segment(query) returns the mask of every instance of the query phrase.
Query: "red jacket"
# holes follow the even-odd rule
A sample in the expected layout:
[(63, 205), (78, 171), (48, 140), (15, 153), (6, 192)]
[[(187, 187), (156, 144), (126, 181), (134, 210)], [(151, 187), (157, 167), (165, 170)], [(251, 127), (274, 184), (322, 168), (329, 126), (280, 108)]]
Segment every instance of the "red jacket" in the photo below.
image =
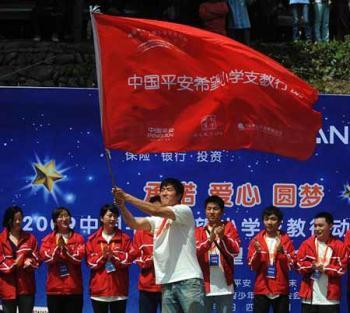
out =
[(199, 15), (203, 22), (204, 28), (210, 31), (224, 35), (226, 35), (226, 17), (229, 11), (228, 5), (227, 5), (226, 1), (220, 1), (218, 2), (205, 2), (200, 5), (199, 11)]
[[(82, 281), (81, 263), (85, 253), (84, 240), (81, 235), (73, 231), (72, 232), (64, 248), (62, 249), (57, 246), (56, 231), (52, 232), (42, 239), (42, 243), (40, 249), (40, 257), (42, 261), (46, 263), (48, 267), (46, 289), (46, 293), (49, 295), (60, 295), (83, 294)], [(60, 268), (63, 264), (68, 270), (69, 275), (63, 276), (60, 275)]]
[(133, 259), (136, 258), (135, 263), (141, 268), (138, 285), (139, 290), (151, 292), (161, 292), (161, 286), (155, 283), (155, 272), (153, 260), (153, 234), (149, 232), (141, 230), (135, 232), (133, 241), (132, 250), (131, 254)]
[[(233, 284), (234, 264), (234, 257), (238, 255), (240, 250), (240, 241), (238, 233), (236, 229), (231, 222), (225, 221), (224, 237), (218, 242), (220, 249), (220, 262), (223, 268), (224, 273), (226, 280), (227, 285)], [(205, 292), (208, 293), (210, 292), (210, 271), (208, 251), (214, 244), (209, 241), (209, 237), (206, 231), (207, 225), (204, 227), (197, 227), (195, 230), (196, 243), (197, 257), (204, 276)]]
[[(270, 294), (279, 295), (289, 295), (289, 271), (295, 267), (295, 255), (294, 246), (291, 240), (287, 234), (283, 232), (280, 232), (280, 242), (283, 248), (283, 253), (279, 252), (277, 254), (274, 261), (276, 272), (276, 278), (272, 279), (267, 277), (267, 269), (270, 263), (269, 252), (265, 239), (266, 230), (262, 230), (251, 240), (248, 249), (248, 265), (256, 274), (254, 288), (254, 293), (264, 295)], [(258, 241), (261, 247), (261, 251), (257, 252), (254, 246), (255, 241)]]
[[(114, 236), (108, 245), (106, 241), (102, 236), (102, 227), (93, 234), (89, 237), (86, 248), (87, 252), (87, 261), (88, 265), (91, 269), (90, 286), (90, 292), (91, 296), (101, 296), (105, 297), (120, 296), (128, 296), (129, 278), (128, 268), (130, 264), (130, 259), (129, 252), (131, 244), (131, 241), (128, 235), (116, 228)], [(105, 265), (108, 258), (103, 255), (102, 251), (107, 244), (112, 254), (111, 261), (117, 270), (107, 273)]]
[[(345, 245), (347, 250), (348, 256), (347, 262), (347, 266), (348, 272), (350, 269), (350, 230), (348, 230), (345, 235), (344, 242)], [(348, 274), (347, 285), (348, 283), (348, 290), (350, 290), (350, 274)]]
[[(22, 230), (18, 243), (17, 249), (15, 252), (13, 249), (9, 239), (9, 234), (6, 228), (0, 233), (0, 298), (6, 300), (15, 299), (19, 295), (34, 295), (35, 291), (35, 277), (34, 270), (38, 268), (39, 264), (39, 257), (37, 241), (33, 235)], [(22, 266), (15, 266), (15, 260), (20, 254), (24, 255), (23, 260), (23, 265), (27, 258), (32, 260), (32, 266), (25, 268)]]
[[(332, 236), (326, 244), (332, 249), (332, 255), (329, 264), (324, 269), (324, 273), (328, 276), (327, 297), (328, 300), (339, 300), (341, 295), (341, 277), (345, 272), (347, 264), (348, 255), (346, 247), (343, 242)], [(297, 254), (297, 267), (298, 271), (303, 276), (299, 293), (300, 297), (306, 299), (312, 299), (313, 285), (313, 280), (310, 278), (313, 272), (312, 265), (317, 259), (315, 241), (315, 237), (311, 236), (302, 243)]]

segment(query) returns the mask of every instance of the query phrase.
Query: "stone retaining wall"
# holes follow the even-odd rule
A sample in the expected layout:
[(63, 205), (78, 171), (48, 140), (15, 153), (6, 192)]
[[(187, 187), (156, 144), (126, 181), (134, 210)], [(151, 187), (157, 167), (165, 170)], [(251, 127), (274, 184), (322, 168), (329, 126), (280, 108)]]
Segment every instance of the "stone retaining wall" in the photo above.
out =
[(52, 86), (63, 87), (96, 87), (96, 74), (93, 44), (89, 42), (75, 44), (71, 43), (36, 42), (29, 41), (0, 41), (0, 86), (41, 86), (48, 87)]

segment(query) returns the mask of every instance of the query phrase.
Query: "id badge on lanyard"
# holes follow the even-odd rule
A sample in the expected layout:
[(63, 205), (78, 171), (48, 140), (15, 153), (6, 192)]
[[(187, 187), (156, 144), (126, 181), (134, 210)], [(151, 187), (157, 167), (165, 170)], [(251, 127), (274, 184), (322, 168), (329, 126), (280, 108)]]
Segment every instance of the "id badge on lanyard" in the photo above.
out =
[(214, 253), (210, 253), (212, 254), (209, 254), (209, 265), (212, 266), (219, 266), (219, 254)]
[(269, 266), (267, 268), (267, 277), (271, 279), (275, 279), (276, 277), (276, 268), (274, 264), (269, 264)]
[(105, 269), (107, 273), (110, 273), (116, 271), (116, 269), (114, 265), (111, 260), (107, 260), (107, 262), (105, 264)]
[(68, 267), (66, 263), (62, 262), (61, 261), (58, 265), (59, 275), (61, 277), (69, 276), (70, 275)]

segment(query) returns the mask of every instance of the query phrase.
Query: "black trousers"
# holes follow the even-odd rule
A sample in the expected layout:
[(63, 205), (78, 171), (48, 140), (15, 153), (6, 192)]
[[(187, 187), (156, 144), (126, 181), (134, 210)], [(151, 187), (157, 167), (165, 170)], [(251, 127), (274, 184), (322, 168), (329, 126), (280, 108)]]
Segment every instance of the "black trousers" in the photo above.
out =
[(122, 300), (111, 302), (107, 302), (99, 301), (91, 299), (94, 313), (124, 313), (126, 312), (126, 308), (127, 300)]
[(159, 307), (161, 313), (161, 303), (162, 301), (161, 292), (154, 292), (140, 291), (139, 296), (139, 313), (157, 313), (157, 308)]
[(301, 313), (339, 313), (340, 311), (340, 305), (316, 305), (306, 304), (302, 303), (302, 308)]
[(273, 310), (273, 313), (285, 313), (289, 312), (289, 296), (287, 295), (281, 295), (275, 299), (271, 299), (264, 295), (254, 295), (253, 306), (253, 312), (256, 313), (268, 313), (270, 309), (271, 306)]
[(16, 298), (18, 299), (10, 300), (2, 300), (3, 310), (4, 313), (15, 313), (17, 312), (17, 308), (18, 306), (19, 313), (31, 313), (33, 312), (34, 302), (34, 295), (21, 295)]
[(48, 312), (51, 313), (82, 313), (83, 305), (83, 296), (81, 295), (47, 295), (47, 300)]

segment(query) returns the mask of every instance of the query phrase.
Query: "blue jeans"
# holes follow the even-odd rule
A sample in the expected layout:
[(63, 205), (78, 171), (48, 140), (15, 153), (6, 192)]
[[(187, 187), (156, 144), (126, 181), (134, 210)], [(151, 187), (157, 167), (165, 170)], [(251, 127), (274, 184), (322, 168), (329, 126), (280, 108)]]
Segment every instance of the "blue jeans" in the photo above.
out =
[(293, 40), (299, 40), (300, 38), (300, 27), (301, 17), (303, 20), (304, 24), (305, 36), (306, 40), (311, 40), (311, 28), (309, 20), (309, 4), (292, 4), (291, 7), (292, 16), (293, 20), (292, 31)]
[(206, 309), (205, 313), (209, 313), (213, 312), (213, 306), (215, 302), (216, 308), (215, 313), (228, 313), (232, 312), (233, 297), (233, 293), (229, 295), (209, 296), (205, 296), (205, 309)]
[(314, 6), (314, 11), (315, 15), (314, 26), (315, 40), (319, 42), (320, 41), (325, 41), (325, 42), (329, 41), (329, 24), (330, 6), (326, 3), (322, 2), (324, 3), (315, 3)]
[(203, 313), (205, 308), (204, 305), (204, 288), (202, 279), (195, 278), (162, 285), (162, 313), (175, 313), (179, 312), (188, 313)]

